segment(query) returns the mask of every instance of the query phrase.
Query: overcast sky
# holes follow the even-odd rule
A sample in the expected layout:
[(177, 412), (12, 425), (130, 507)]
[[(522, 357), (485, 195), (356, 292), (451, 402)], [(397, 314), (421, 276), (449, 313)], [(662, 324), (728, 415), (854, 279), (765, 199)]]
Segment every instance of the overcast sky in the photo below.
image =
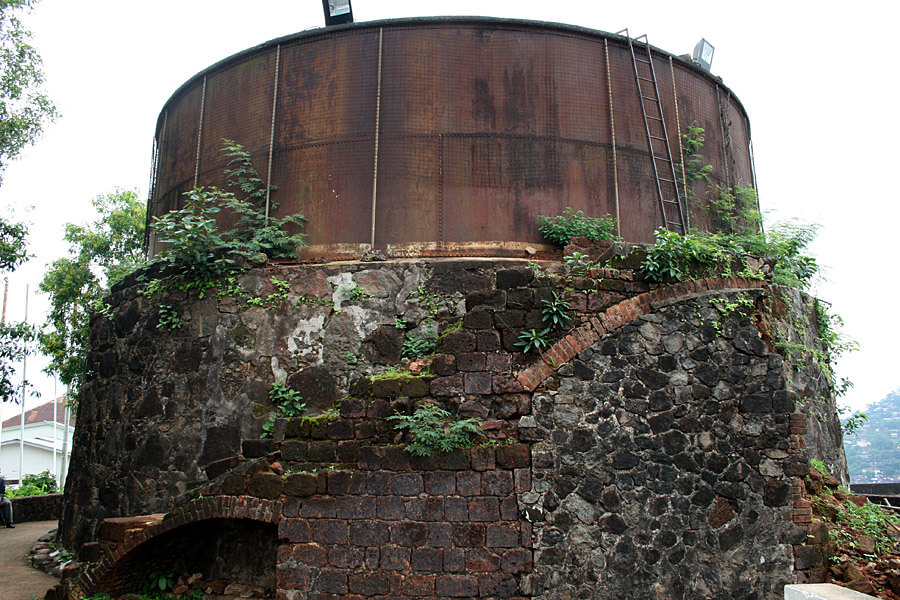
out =
[[(897, 143), (900, 132), (895, 110), (895, 60), (889, 51), (900, 11), (893, 3), (865, 1), (841, 4), (842, 10), (826, 10), (822, 2), (622, 2), (422, 1), (353, 0), (356, 21), (419, 16), (474, 15), (554, 21), (614, 32), (627, 27), (634, 36), (647, 33), (652, 44), (675, 54), (689, 53), (702, 36), (716, 47), (712, 68), (743, 102), (750, 119), (761, 203), (777, 219), (795, 218), (823, 226), (814, 250), (829, 277), (813, 290), (845, 318), (847, 331), (862, 348), (839, 363), (839, 374), (856, 382), (845, 401), (856, 410), (900, 387), (896, 340), (900, 327), (890, 313), (897, 285), (900, 190), (897, 181)], [(65, 222), (83, 223), (94, 217), (90, 199), (119, 187), (147, 194), (152, 138), (158, 113), (169, 96), (192, 75), (229, 55), (267, 40), (324, 24), (320, 0), (159, 0), (152, 2), (109, 0), (41, 0), (27, 21), (44, 61), (47, 89), (63, 116), (6, 171), (0, 193), (0, 210), (15, 212), (32, 223), (30, 249), (36, 256), (10, 279), (7, 319), (23, 318), (26, 283), (30, 286), (29, 321), (40, 323), (48, 302), (35, 291), (46, 265), (66, 252), (61, 240)], [(55, 391), (53, 381), (39, 376), (44, 361), (29, 358), (28, 373), (47, 402)]]

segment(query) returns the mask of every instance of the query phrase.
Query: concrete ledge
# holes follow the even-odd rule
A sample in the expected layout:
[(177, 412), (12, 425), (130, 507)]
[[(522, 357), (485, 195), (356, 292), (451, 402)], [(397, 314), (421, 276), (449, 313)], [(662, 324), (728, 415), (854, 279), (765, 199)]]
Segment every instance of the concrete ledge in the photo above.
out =
[(876, 600), (872, 596), (832, 584), (799, 584), (795, 585), (787, 585), (784, 589), (784, 596), (785, 600)]

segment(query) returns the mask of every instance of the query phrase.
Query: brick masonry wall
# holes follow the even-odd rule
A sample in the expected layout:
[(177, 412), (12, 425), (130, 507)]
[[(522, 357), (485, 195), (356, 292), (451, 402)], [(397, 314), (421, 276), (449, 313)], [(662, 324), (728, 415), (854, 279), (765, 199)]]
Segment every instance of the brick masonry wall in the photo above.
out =
[[(717, 277), (662, 287), (634, 280), (632, 270), (597, 270), (582, 278), (562, 278), (495, 261), (273, 268), (250, 273), (242, 280), (267, 306), (247, 306), (228, 298), (177, 305), (186, 327), (157, 333), (151, 363), (144, 364), (136, 347), (155, 317), (152, 305), (126, 289), (119, 292), (113, 323), (96, 323), (106, 336), (94, 358), (119, 364), (132, 354), (127, 371), (99, 374), (84, 401), (94, 403), (78, 426), (104, 432), (104, 437), (80, 430), (87, 447), (79, 457), (82, 479), (67, 485), (67, 535), (94, 540), (101, 517), (152, 505), (171, 512), (162, 525), (169, 528), (207, 518), (208, 502), (263, 503), (278, 526), (277, 588), (280, 599), (355, 597), (605, 597), (614, 595), (767, 597), (793, 577), (793, 544), (801, 544), (802, 499), (792, 494), (812, 452), (838, 459), (827, 436), (809, 437), (809, 396), (819, 392), (814, 366), (795, 367), (775, 352), (775, 338), (794, 327), (800, 295), (769, 307), (772, 290), (759, 281)], [(409, 412), (421, 401), (433, 401), (462, 415), (484, 418), (484, 445), (427, 460), (410, 458), (386, 417), (396, 411)], [(112, 466), (94, 462), (116, 448), (173, 447), (180, 434), (185, 442), (178, 455), (141, 452), (141, 477), (197, 472), (195, 479), (138, 503), (128, 485), (103, 493), (89, 473), (113, 472), (135, 457), (116, 457)], [(338, 405), (338, 416), (277, 422), (275, 440), (257, 440), (262, 417), (253, 414), (274, 379), (301, 390), (316, 415)], [(399, 359), (398, 315), (417, 328), (433, 315), (441, 329), (453, 324), (430, 363), (413, 361), (404, 377), (378, 375)], [(521, 330), (542, 326), (540, 307), (556, 291), (571, 301), (576, 323), (539, 356), (522, 354), (515, 343)], [(87, 586), (102, 586), (103, 573), (128, 553), (126, 540), (87, 573)], [(218, 441), (225, 407), (237, 412), (236, 443)], [(339, 290), (353, 282), (370, 294), (355, 302), (340, 297)], [(179, 347), (198, 350), (196, 370), (182, 368)], [(274, 280), (290, 281), (291, 293), (270, 302)], [(324, 372), (332, 388), (311, 384)]]

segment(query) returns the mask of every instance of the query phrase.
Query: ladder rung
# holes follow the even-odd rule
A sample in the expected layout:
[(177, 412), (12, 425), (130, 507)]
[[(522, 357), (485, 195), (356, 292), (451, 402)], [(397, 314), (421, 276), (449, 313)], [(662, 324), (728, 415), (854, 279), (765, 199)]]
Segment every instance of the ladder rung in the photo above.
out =
[(646, 64), (650, 64), (650, 61), (639, 58), (636, 56), (635, 55), (635, 60)]
[(641, 95), (641, 98), (647, 100), (651, 100), (658, 103), (659, 102), (657, 98), (655, 97), (650, 97)]
[(650, 78), (646, 78), (638, 76), (638, 79), (649, 82), (654, 82), (654, 80)]
[(662, 119), (651, 115), (647, 115), (647, 118), (662, 122)]
[(666, 139), (667, 138), (652, 135), (651, 133), (649, 137), (650, 137), (654, 139), (661, 140), (665, 141)]
[(669, 183), (677, 183), (673, 180), (660, 177), (659, 180), (662, 181)]

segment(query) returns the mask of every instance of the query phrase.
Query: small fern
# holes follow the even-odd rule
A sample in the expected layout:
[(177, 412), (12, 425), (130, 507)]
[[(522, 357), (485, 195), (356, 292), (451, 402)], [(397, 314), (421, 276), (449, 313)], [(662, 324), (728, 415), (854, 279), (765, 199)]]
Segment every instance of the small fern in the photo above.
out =
[(428, 457), (436, 452), (445, 453), (461, 447), (471, 446), (471, 436), (481, 434), (481, 420), (476, 418), (460, 419), (432, 403), (422, 403), (411, 416), (397, 413), (387, 419), (394, 422), (394, 428), (398, 430), (406, 430), (413, 436), (413, 440), (406, 446), (406, 451), (413, 455)]

